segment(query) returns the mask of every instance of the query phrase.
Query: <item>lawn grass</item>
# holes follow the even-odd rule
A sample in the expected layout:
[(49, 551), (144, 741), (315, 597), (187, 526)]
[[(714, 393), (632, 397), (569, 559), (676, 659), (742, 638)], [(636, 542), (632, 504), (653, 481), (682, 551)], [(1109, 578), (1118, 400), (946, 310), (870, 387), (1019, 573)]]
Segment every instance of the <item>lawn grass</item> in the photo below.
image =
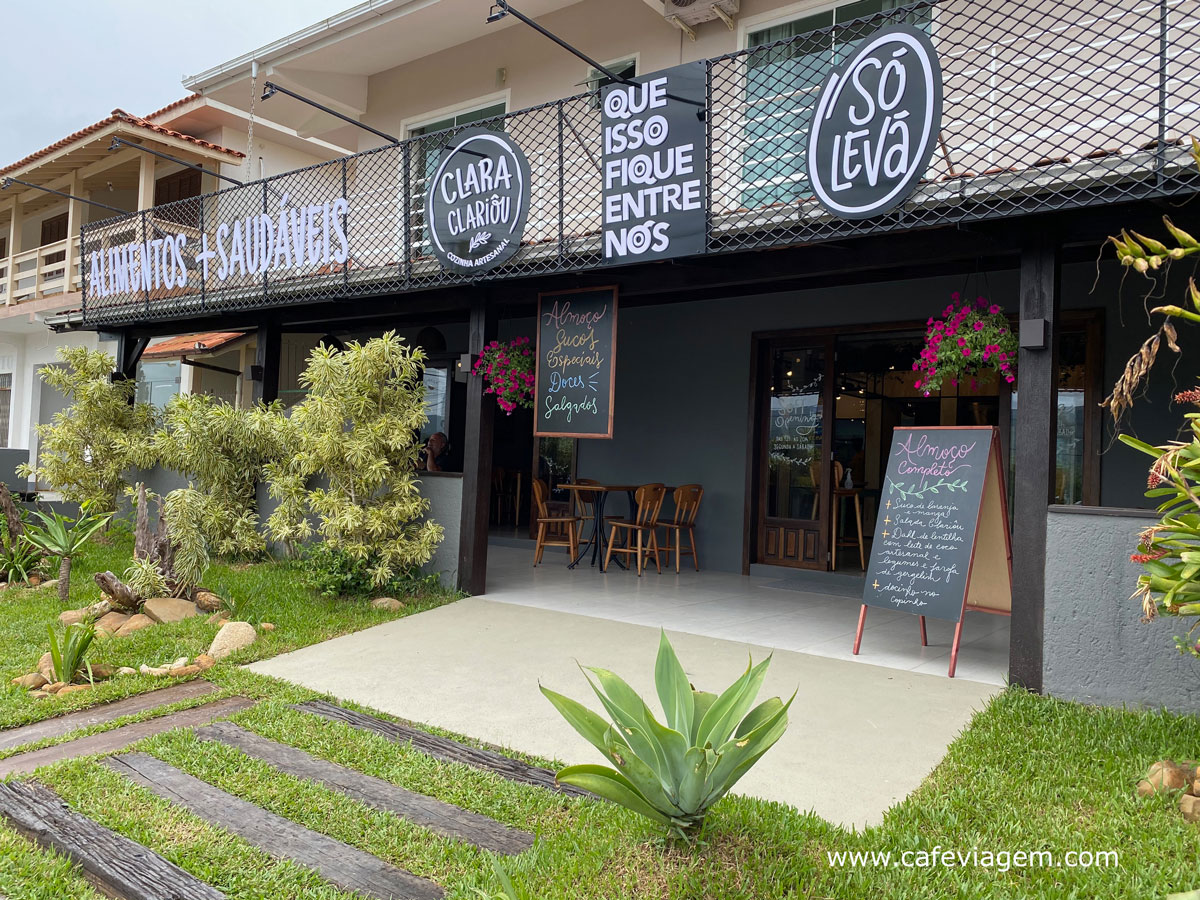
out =
[[(1197, 756), (1200, 722), (1194, 717), (1095, 709), (1007, 690), (978, 714), (919, 790), (889, 811), (882, 825), (855, 833), (778, 803), (731, 796), (717, 804), (697, 851), (665, 849), (653, 826), (619, 807), (512, 783), (465, 766), (437, 762), (402, 745), (290, 708), (316, 693), (228, 666), (214, 671), (221, 688), (261, 700), (232, 720), (260, 734), (537, 834), (534, 849), (502, 863), (529, 897), (541, 900), (612, 900), (765, 898), (1149, 898), (1200, 886), (1200, 829), (1183, 821), (1171, 799), (1135, 800), (1132, 789), (1136, 777), (1154, 758)], [(441, 884), (453, 900), (476, 898), (475, 889), (497, 891), (487, 854), (380, 813), (318, 785), (295, 779), (222, 744), (199, 742), (189, 730), (147, 738), (138, 747), (227, 791)], [(37, 774), (80, 811), (158, 851), (237, 900), (350, 900), (313, 874), (269, 856), (176, 808), (89, 759), (50, 766)], [(836, 868), (828, 863), (826, 851), (932, 850), (935, 846), (957, 850), (1119, 851), (1116, 868)], [(88, 896), (76, 874), (0, 827), (0, 893), (12, 899)], [(872, 772), (887, 760), (858, 760), (847, 774), (846, 790), (871, 790)]]
[[(118, 530), (101, 541), (91, 541), (73, 564), (69, 605), (63, 607), (54, 588), (13, 588), (0, 592), (0, 729), (17, 726), (106, 701), (118, 699), (175, 683), (174, 679), (141, 675), (117, 676), (87, 691), (38, 699), (11, 683), (12, 678), (31, 672), (48, 646), (47, 624), (58, 626), (57, 617), (63, 610), (82, 607), (99, 601), (102, 595), (91, 574), (108, 570), (120, 576), (131, 562), (133, 537)], [(254, 564), (212, 564), (204, 579), (205, 587), (238, 603), (238, 615), (275, 625), (274, 631), (260, 631), (257, 641), (218, 665), (233, 666), (272, 656), (448, 602), (454, 594), (434, 588), (417, 598), (405, 598), (407, 608), (398, 612), (375, 610), (366, 599), (329, 599), (304, 586), (294, 562), (273, 561)], [(180, 622), (159, 625), (119, 638), (98, 638), (88, 656), (88, 662), (116, 666), (165, 665), (183, 656), (192, 658), (207, 651), (219, 628), (203, 615)]]
[[(861, 831), (847, 830), (782, 804), (734, 796), (716, 805), (697, 850), (664, 848), (653, 825), (611, 804), (561, 796), (459, 765), (439, 762), (374, 735), (291, 708), (318, 693), (242, 669), (239, 664), (394, 618), (362, 601), (325, 601), (301, 586), (295, 569), (284, 563), (213, 567), (205, 581), (210, 588), (251, 605), (252, 617), (278, 626), (244, 651), (205, 673), (223, 695), (241, 694), (259, 702), (231, 718), (256, 733), (535, 833), (533, 849), (502, 862), (527, 897), (539, 900), (708, 900), (810, 898), (1148, 898), (1200, 887), (1200, 828), (1182, 821), (1173, 798), (1135, 799), (1132, 785), (1152, 760), (1200, 758), (1200, 718), (1092, 708), (1008, 690), (977, 714), (921, 788), (889, 811), (881, 825)], [(261, 806), (440, 883), (451, 900), (466, 900), (498, 889), (488, 855), (367, 807), (318, 785), (291, 778), (225, 745), (201, 742), (186, 729), (147, 738), (137, 748)], [(45, 767), (36, 774), (75, 808), (169, 858), (235, 900), (351, 900), (309, 871), (283, 862), (173, 806), (88, 758)], [(0, 697), (0, 724), (12, 725), (172, 682), (133, 676), (62, 699), (34, 700), (6, 682), (31, 668), (45, 648), (45, 625), (61, 610), (53, 590), (0, 593), (0, 666), (6, 690)], [(989, 851), (1119, 851), (1117, 867), (836, 867), (829, 862), (829, 852), (926, 850)], [(98, 897), (73, 867), (0, 826), (0, 895), (15, 900)], [(114, 664), (164, 661), (204, 651), (216, 629), (200, 618), (99, 643), (94, 660)], [(71, 608), (98, 599), (89, 573), (107, 568), (120, 573), (129, 558), (128, 538), (117, 536), (111, 544), (91, 547), (76, 565)], [(844, 790), (869, 792), (888, 759), (847, 760)], [(432, 607), (448, 598), (438, 594), (410, 604), (409, 611)]]

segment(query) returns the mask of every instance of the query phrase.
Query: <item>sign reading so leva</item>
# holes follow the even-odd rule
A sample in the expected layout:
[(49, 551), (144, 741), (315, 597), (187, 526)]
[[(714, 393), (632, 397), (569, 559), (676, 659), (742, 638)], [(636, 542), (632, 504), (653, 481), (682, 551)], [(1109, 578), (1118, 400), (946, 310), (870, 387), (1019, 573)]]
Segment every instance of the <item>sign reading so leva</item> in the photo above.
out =
[(426, 202), (426, 218), (435, 255), (444, 267), (461, 274), (479, 274), (502, 264), (519, 249), (529, 210), (530, 192), (530, 166), (520, 147), (505, 133), (480, 128), (463, 130), (450, 138), (430, 179)]
[(878, 30), (863, 40), (847, 61), (830, 72), (820, 91), (810, 127), (806, 157), (808, 177), (818, 201), (833, 214), (843, 218), (858, 219), (881, 215), (897, 207), (908, 197), (928, 167), (940, 130), (943, 102), (941, 69), (936, 50), (925, 33), (911, 26), (895, 25)]

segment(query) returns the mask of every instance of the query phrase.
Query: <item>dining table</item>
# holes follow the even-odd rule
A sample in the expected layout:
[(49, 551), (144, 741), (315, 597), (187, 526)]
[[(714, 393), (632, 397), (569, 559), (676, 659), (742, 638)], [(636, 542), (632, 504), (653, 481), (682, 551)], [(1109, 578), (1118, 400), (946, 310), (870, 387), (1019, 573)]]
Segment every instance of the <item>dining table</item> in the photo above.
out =
[[(642, 485), (614, 484), (593, 484), (559, 483), (555, 489), (577, 492), (595, 493), (593, 505), (593, 536), (590, 542), (592, 553), (591, 566), (596, 567), (598, 560), (602, 563), (604, 553), (608, 540), (604, 527), (606, 502), (609, 495), (615, 493), (627, 493), (629, 507), (629, 521), (634, 521), (637, 513), (637, 503), (635, 493)], [(572, 569), (578, 565), (587, 553), (586, 545), (568, 567)], [(626, 567), (618, 558), (617, 563), (622, 569)], [(674, 489), (669, 487), (665, 489), (669, 494)]]

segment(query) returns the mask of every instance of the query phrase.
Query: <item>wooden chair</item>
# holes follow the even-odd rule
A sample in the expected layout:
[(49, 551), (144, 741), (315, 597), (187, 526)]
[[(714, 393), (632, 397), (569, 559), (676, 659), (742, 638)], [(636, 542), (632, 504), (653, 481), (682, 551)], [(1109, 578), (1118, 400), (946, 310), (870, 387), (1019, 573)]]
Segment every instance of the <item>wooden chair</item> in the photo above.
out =
[[(677, 487), (673, 492), (674, 514), (672, 521), (660, 521), (656, 525), (667, 530), (667, 541), (666, 552), (668, 565), (673, 550), (675, 554), (676, 573), (680, 572), (680, 556), (685, 553), (692, 556), (696, 571), (700, 570), (694, 535), (694, 523), (704, 491), (700, 484), (688, 484)], [(686, 531), (689, 538), (690, 550), (684, 550), (681, 545), (682, 534)]]
[[(634, 521), (615, 520), (610, 523), (611, 530), (602, 572), (606, 570), (614, 552), (623, 555), (636, 557), (638, 575), (641, 576), (645, 559), (652, 553), (658, 571), (661, 575), (660, 550), (658, 546), (656, 528), (658, 516), (665, 494), (665, 486), (661, 483), (642, 485), (635, 493), (636, 513)], [(625, 535), (625, 543), (621, 546), (615, 545), (618, 531)], [(636, 537), (636, 547), (631, 545)]]
[[(820, 508), (821, 486), (820, 476), (821, 470), (821, 464), (819, 460), (814, 460), (809, 463), (810, 479), (812, 483), (813, 498), (810, 519), (817, 520)], [(840, 461), (834, 460), (832, 464), (834, 480), (833, 486), (836, 488), (842, 485), (844, 477), (844, 466)]]
[(534, 567), (540, 563), (546, 546), (561, 546), (569, 548), (570, 560), (574, 560), (578, 554), (578, 547), (580, 518), (574, 515), (551, 516), (547, 506), (550, 491), (541, 479), (534, 479), (532, 483), (533, 497), (537, 515), (537, 528)]

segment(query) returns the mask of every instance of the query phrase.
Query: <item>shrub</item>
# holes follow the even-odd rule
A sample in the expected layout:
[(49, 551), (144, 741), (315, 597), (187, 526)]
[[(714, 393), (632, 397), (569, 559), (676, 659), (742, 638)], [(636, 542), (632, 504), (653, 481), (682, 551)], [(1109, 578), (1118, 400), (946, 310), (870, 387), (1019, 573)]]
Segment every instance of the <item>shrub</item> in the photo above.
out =
[(154, 424), (154, 412), (149, 404), (134, 402), (136, 387), (132, 380), (112, 380), (115, 363), (111, 355), (81, 347), (66, 347), (58, 349), (58, 356), (67, 365), (42, 367), (38, 373), (44, 384), (61, 392), (70, 402), (71, 406), (55, 414), (52, 423), (38, 424), (39, 454), (36, 466), (24, 464), (16, 470), (24, 477), (34, 477), (50, 485), (68, 500), (79, 503), (90, 502), (103, 511), (115, 510), (119, 491), (124, 483), (123, 473), (131, 467), (133, 457), (144, 451), (143, 445)]
[(612, 720), (612, 724), (579, 703), (544, 687), (540, 689), (573, 728), (618, 766), (616, 770), (600, 765), (571, 765), (558, 772), (557, 781), (581, 787), (666, 826), (669, 839), (691, 842), (697, 837), (708, 811), (787, 730), (787, 711), (795, 695), (785, 703), (776, 696), (751, 709), (770, 662), (770, 657), (756, 666), (751, 662), (745, 673), (719, 696), (693, 689), (664, 631), (661, 635), (655, 670), (656, 689), (664, 710), (666, 725), (661, 724), (638, 694), (627, 683), (608, 670), (588, 667), (600, 685), (587, 679)]
[(0, 574), (5, 582), (11, 584), (29, 581), (30, 575), (41, 570), (44, 560), (42, 551), (19, 536), (15, 541), (6, 529), (0, 529)]
[(282, 408), (279, 404), (243, 409), (203, 394), (180, 394), (170, 399), (163, 411), (162, 423), (146, 443), (138, 463), (144, 467), (158, 463), (188, 478), (206, 501), (205, 515), (198, 521), (211, 553), (225, 557), (253, 556), (265, 549), (255, 505), (255, 488), (266, 463), (281, 458), (280, 427)]
[(167, 596), (171, 592), (165, 575), (160, 568), (157, 561), (146, 558), (134, 558), (133, 563), (124, 573), (124, 581), (127, 587), (137, 596), (143, 599)]
[(63, 641), (60, 645), (53, 625), (47, 625), (53, 669), (56, 680), (70, 685), (82, 667), (87, 667), (89, 677), (91, 681), (91, 668), (85, 661), (86, 654), (95, 638), (96, 633), (94, 624), (90, 622), (80, 622), (69, 626), (65, 629)]
[[(384, 585), (399, 574), (428, 562), (443, 533), (441, 526), (423, 519), (429, 505), (419, 492), (415, 470), (420, 427), (426, 422), (422, 376), (423, 352), (408, 348), (393, 331), (364, 343), (352, 342), (343, 351), (320, 344), (313, 352), (299, 382), (309, 393), (280, 424), (282, 445), (289, 449), (285, 459), (266, 465), (271, 494), (280, 504), (267, 523), (272, 538), (292, 546), (313, 536), (310, 514), (318, 519), (317, 533), (332, 548), (367, 566), (373, 587)], [(318, 477), (326, 481), (326, 488), (310, 485)]]
[(334, 549), (321, 542), (306, 546), (299, 562), (305, 584), (326, 597), (356, 597), (377, 596), (381, 591), (395, 597), (417, 595), (425, 588), (440, 584), (437, 574), (424, 574), (415, 568), (396, 574), (384, 584), (376, 584), (368, 561), (356, 559), (343, 551)]

